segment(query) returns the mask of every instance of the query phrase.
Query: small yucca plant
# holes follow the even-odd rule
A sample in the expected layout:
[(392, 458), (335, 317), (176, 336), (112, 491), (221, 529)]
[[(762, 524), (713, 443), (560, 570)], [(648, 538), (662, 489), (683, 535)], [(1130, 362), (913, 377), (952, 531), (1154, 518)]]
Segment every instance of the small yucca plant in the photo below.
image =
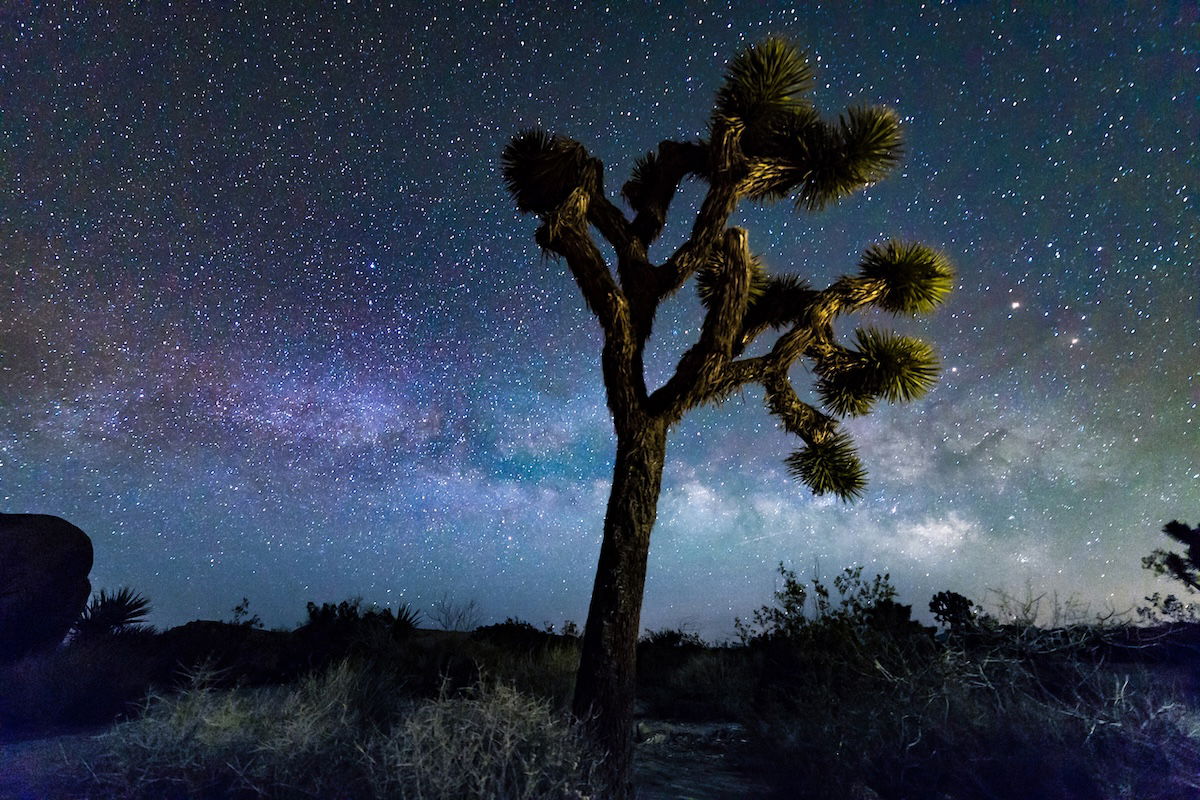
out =
[(402, 603), (396, 610), (394, 614), (393, 631), (397, 633), (409, 633), (415, 630), (423, 621), (422, 612), (406, 603)]
[(123, 587), (111, 595), (104, 590), (93, 596), (89, 603), (72, 626), (72, 639), (77, 640), (84, 640), (130, 632), (145, 629), (144, 623), (151, 608), (149, 600), (144, 596), (128, 587)]

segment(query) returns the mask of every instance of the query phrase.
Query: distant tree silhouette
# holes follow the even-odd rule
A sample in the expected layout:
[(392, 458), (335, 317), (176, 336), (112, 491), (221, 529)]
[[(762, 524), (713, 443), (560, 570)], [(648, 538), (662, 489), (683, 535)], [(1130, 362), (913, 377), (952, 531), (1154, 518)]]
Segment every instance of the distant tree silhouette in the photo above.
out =
[[(575, 714), (590, 719), (593, 734), (607, 750), (614, 797), (628, 792), (636, 648), (651, 530), (655, 520), (669, 429), (700, 404), (720, 402), (751, 385), (762, 385), (768, 410), (805, 445), (785, 460), (791, 473), (818, 494), (831, 493), (846, 501), (862, 494), (866, 473), (838, 417), (866, 414), (879, 398), (904, 402), (921, 396), (936, 382), (939, 361), (924, 341), (868, 328), (855, 331), (853, 345), (841, 344), (833, 332), (836, 318), (870, 306), (895, 314), (921, 314), (938, 307), (952, 287), (953, 271), (945, 256), (921, 244), (893, 241), (868, 246), (855, 273), (819, 291), (796, 275), (771, 275), (750, 249), (747, 230), (727, 224), (741, 200), (769, 203), (791, 196), (797, 208), (815, 211), (884, 177), (901, 157), (899, 116), (886, 107), (854, 107), (832, 122), (823, 120), (808, 97), (814, 78), (806, 58), (784, 39), (772, 38), (741, 51), (729, 65), (708, 124), (707, 138), (695, 142), (664, 141), (637, 162), (621, 193), (633, 212), (631, 219), (607, 197), (602, 164), (576, 140), (539, 130), (522, 131), (504, 148), (502, 174), (518, 209), (541, 219), (535, 237), (543, 252), (563, 259), (605, 334), (600, 363), (617, 440), (613, 479), (574, 698)], [(694, 276), (705, 315), (698, 339), (683, 355), (672, 377), (652, 391), (645, 382), (643, 356), (659, 305)], [(688, 239), (662, 264), (651, 264), (647, 250), (663, 231), (672, 198), (685, 177), (703, 180), (708, 186)], [(788, 373), (801, 360), (809, 361), (822, 411), (799, 397)], [(767, 352), (747, 357), (746, 349), (768, 329), (781, 332)], [(610, 267), (592, 235), (593, 228), (614, 248), (616, 259)]]
[(1185, 555), (1158, 549), (1142, 559), (1143, 566), (1160, 575), (1168, 575), (1183, 583), (1191, 592), (1200, 591), (1200, 527), (1190, 529), (1186, 523), (1174, 520), (1163, 526), (1163, 532), (1176, 541), (1188, 547)]
[(932, 598), (929, 604), (929, 609), (936, 621), (953, 631), (959, 631), (969, 626), (975, 619), (977, 614), (974, 602), (963, 595), (950, 591), (939, 591)]

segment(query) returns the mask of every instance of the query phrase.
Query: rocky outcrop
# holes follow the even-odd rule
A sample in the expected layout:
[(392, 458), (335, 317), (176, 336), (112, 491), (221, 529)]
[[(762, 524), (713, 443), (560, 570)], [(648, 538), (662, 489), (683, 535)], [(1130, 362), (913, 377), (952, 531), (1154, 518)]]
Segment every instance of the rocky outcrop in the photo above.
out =
[(59, 517), (39, 514), (0, 514), (0, 662), (14, 661), (31, 652), (54, 647), (61, 642), (72, 624), (86, 606), (91, 589), (88, 577), (93, 561), (92, 542), (82, 530)]

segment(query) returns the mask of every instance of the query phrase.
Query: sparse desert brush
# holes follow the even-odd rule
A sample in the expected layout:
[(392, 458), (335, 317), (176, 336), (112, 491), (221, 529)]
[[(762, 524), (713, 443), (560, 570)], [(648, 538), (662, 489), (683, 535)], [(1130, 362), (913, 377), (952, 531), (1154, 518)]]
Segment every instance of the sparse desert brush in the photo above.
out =
[(91, 766), (94, 788), (107, 797), (127, 799), (194, 798), (423, 798), (580, 798), (588, 796), (592, 764), (574, 728), (552, 712), (547, 702), (533, 699), (502, 685), (479, 686), (462, 695), (447, 688), (435, 699), (419, 701), (405, 694), (395, 678), (353, 661), (344, 661), (293, 686), (248, 690), (216, 690), (209, 675), (199, 674), (187, 689), (174, 696), (152, 698), (140, 719), (116, 726), (107, 737), (105, 753)]
[(555, 709), (566, 709), (574, 688), (575, 674), (578, 668), (581, 643), (577, 637), (536, 628), (530, 623), (510, 618), (503, 623), (478, 628), (464, 644), (465, 649), (487, 675), (526, 694), (548, 700)]
[(934, 658), (915, 658), (902, 668), (877, 664), (877, 675), (850, 670), (840, 673), (799, 660), (792, 664), (794, 681), (759, 694), (745, 720), (757, 757), (782, 796), (801, 798), (847, 798), (856, 784), (868, 786), (882, 798), (945, 798), (971, 800), (1000, 797), (1177, 800), (1199, 797), (1200, 753), (1193, 729), (1195, 716), (1163, 694), (1133, 692), (1131, 682), (1109, 671), (1100, 671), (1079, 662), (1071, 697), (1046, 690), (1037, 673), (1021, 660), (999, 654), (984, 656), (944, 650)]
[(596, 769), (601, 760), (589, 751), (579, 729), (559, 714), (546, 701), (533, 699), (501, 683), (480, 684), (471, 691), (459, 696), (445, 694), (416, 708), (388, 735), (373, 739), (367, 751), (375, 797), (407, 797), (437, 800), (460, 798), (503, 798), (507, 800), (580, 800), (599, 796)]
[[(781, 602), (778, 612), (755, 615), (775, 628), (775, 635), (758, 636), (749, 649), (762, 657), (757, 689), (744, 719), (758, 758), (782, 796), (798, 798), (843, 798), (864, 785), (886, 800), (909, 798), (989, 799), (994, 798), (1047, 798), (1177, 800), (1199, 797), (1200, 753), (1193, 715), (1150, 679), (1105, 665), (1093, 648), (1109, 623), (1042, 630), (1026, 619), (1020, 624), (982, 623), (939, 644), (907, 625), (880, 626), (870, 604), (838, 614), (797, 615)], [(785, 584), (784, 602), (797, 596)]]
[(570, 703), (580, 656), (579, 641), (557, 636), (556, 639), (530, 651), (514, 650), (484, 642), (472, 642), (471, 651), (484, 672), (498, 682), (511, 686), (524, 694), (544, 700), (557, 710), (566, 710)]
[(98, 788), (113, 798), (220, 797), (224, 798), (344, 796), (338, 793), (362, 784), (356, 743), (372, 728), (361, 700), (374, 694), (365, 674), (344, 662), (322, 674), (309, 677), (294, 687), (231, 690), (213, 688), (214, 677), (200, 670), (187, 688), (175, 695), (152, 697), (140, 718), (117, 726), (106, 737), (106, 750), (91, 768)]

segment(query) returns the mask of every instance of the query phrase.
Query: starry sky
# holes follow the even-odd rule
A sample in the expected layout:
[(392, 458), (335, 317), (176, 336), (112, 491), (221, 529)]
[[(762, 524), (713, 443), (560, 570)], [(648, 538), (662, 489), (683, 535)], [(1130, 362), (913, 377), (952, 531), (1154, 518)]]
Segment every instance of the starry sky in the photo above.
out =
[[(290, 3), (26, 3), (0, 9), (0, 510), (59, 514), (87, 530), (95, 545), (94, 587), (132, 586), (152, 599), (155, 625), (225, 617), (244, 595), (269, 626), (299, 623), (306, 601), (477, 602), (482, 623), (514, 616), (537, 623), (585, 618), (615, 448), (598, 369), (600, 333), (563, 264), (540, 258), (533, 219), (519, 216), (503, 188), (497, 157), (513, 133), (535, 125), (576, 138), (605, 163), (613, 199), (635, 158), (664, 140), (702, 137), (726, 61), (745, 44), (779, 33), (801, 45), (818, 71), (813, 99), (828, 119), (853, 103), (892, 105), (905, 120), (906, 158), (890, 178), (820, 214), (746, 205), (736, 217), (770, 271), (800, 273), (821, 287), (854, 268), (864, 247), (895, 235), (944, 249), (960, 272), (950, 303), (927, 320), (872, 320), (934, 341), (943, 359), (943, 379), (926, 398), (850, 422), (872, 482), (857, 504), (816, 497), (787, 476), (782, 460), (797, 446), (764, 410), (760, 391), (691, 413), (672, 433), (649, 569), (643, 627), (681, 626), (718, 638), (771, 595), (778, 562), (827, 578), (851, 563), (891, 576), (903, 601), (924, 610), (933, 592), (948, 588), (986, 602), (990, 589), (1072, 598), (1096, 611), (1130, 609), (1150, 590), (1173, 591), (1139, 566), (1173, 517), (1200, 525), (1200, 262), (1196, 135), (1200, 127), (1200, 6), (1195, 3), (700, 3), (670, 2)], [(648, 357), (648, 381), (659, 385), (697, 333), (699, 304), (690, 285), (663, 307)], [(692, 182), (676, 197), (673, 222), (651, 257), (664, 259), (685, 236), (703, 187)]]

